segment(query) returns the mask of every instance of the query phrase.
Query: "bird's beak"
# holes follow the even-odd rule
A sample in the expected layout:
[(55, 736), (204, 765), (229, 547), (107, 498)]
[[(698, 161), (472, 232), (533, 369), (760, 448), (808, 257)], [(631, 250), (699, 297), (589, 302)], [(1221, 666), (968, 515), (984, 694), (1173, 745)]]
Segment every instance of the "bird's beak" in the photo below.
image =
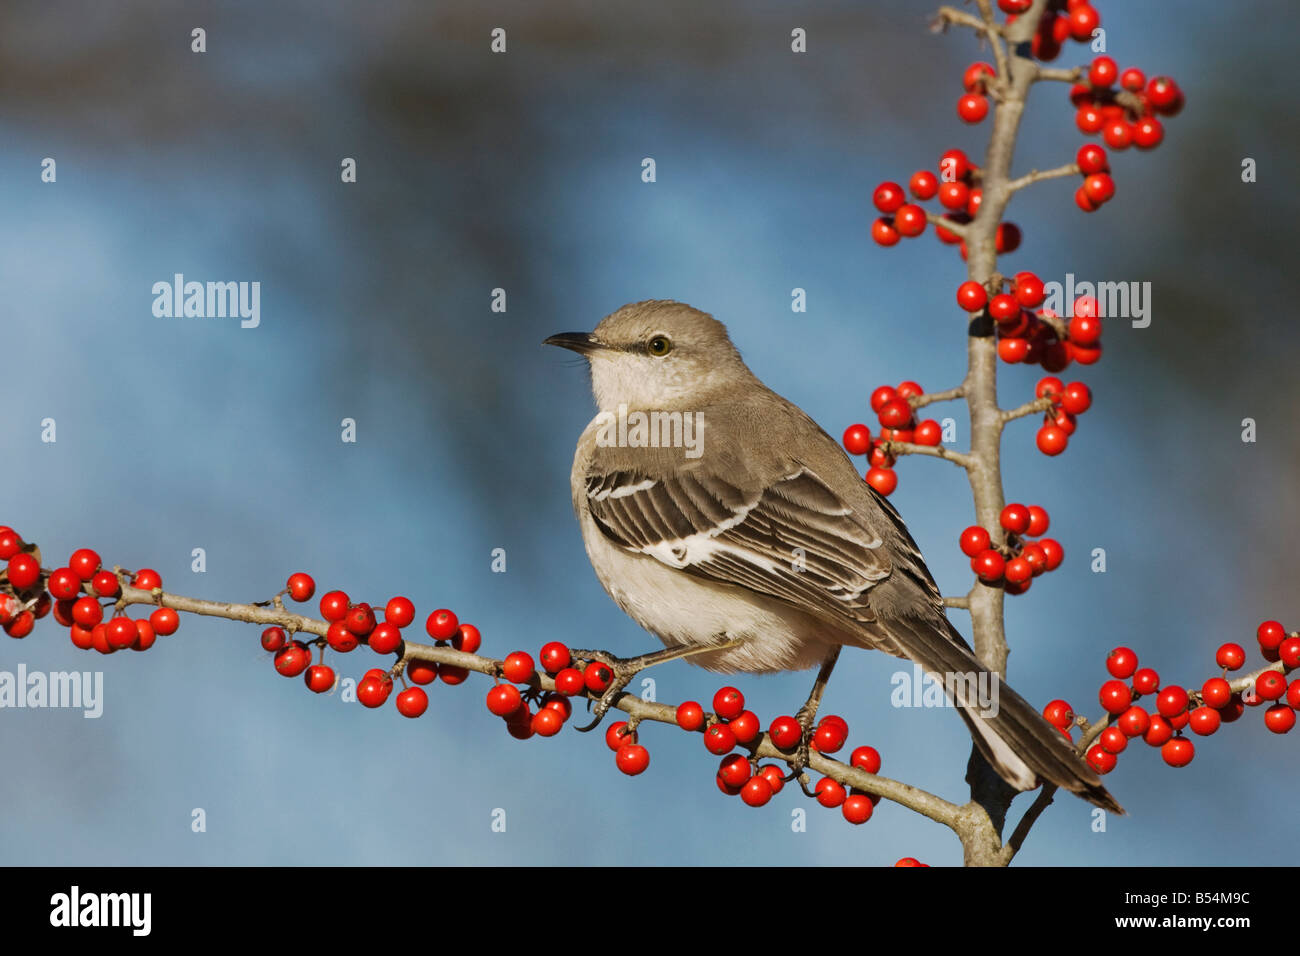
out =
[(600, 349), (608, 348), (605, 344), (596, 339), (591, 333), (574, 333), (570, 332), (553, 335), (544, 340), (543, 344), (558, 346), (584, 355)]

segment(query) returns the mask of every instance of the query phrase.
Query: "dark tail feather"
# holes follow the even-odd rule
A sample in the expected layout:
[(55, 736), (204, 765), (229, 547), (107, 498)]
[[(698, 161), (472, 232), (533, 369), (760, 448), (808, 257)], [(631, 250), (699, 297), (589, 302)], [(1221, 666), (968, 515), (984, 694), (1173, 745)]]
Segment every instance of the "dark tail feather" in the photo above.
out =
[[(1057, 785), (1110, 812), (1123, 815), (1124, 810), (1103, 786), (1097, 773), (1078, 755), (1067, 739), (1044, 719), (1038, 711), (998, 677), (997, 715), (986, 716), (978, 700), (967, 700), (969, 688), (955, 681), (958, 711), (971, 730), (974, 742), (985, 758), (1010, 785), (1021, 790), (1031, 789), (1043, 781)], [(961, 634), (945, 619), (932, 621), (917, 619), (896, 619), (886, 622), (891, 635), (905, 654), (927, 672), (944, 679), (946, 675), (977, 674), (986, 670), (969, 648)]]

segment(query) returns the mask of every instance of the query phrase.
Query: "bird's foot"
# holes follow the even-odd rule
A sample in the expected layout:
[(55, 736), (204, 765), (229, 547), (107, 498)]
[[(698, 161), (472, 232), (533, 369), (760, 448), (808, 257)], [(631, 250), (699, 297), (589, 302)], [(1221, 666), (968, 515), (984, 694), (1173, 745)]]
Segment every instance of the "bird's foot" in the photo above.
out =
[(630, 658), (619, 658), (604, 651), (571, 649), (570, 653), (574, 660), (589, 663), (596, 662), (609, 668), (611, 672), (608, 685), (598, 699), (587, 701), (594, 720), (584, 727), (575, 728), (580, 732), (588, 732), (595, 729), (634, 677), (648, 667), (702, 653), (726, 649), (741, 644), (739, 638), (718, 644), (687, 647), (675, 647)]
[(813, 726), (817, 711), (817, 704), (810, 700), (796, 713), (795, 718), (802, 730), (800, 742), (792, 755), (787, 761), (792, 771), (782, 779), (787, 782), (799, 779), (806, 792), (807, 791), (805, 771), (810, 759)]

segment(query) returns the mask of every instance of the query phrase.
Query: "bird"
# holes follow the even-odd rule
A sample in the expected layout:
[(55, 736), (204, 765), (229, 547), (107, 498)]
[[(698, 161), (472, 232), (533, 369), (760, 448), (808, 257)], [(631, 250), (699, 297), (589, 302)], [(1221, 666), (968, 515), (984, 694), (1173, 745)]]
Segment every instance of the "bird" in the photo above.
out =
[(862, 478), (841, 446), (796, 405), (771, 390), (747, 367), (722, 321), (675, 300), (648, 300), (625, 305), (603, 318), (592, 331), (554, 334), (542, 343), (571, 350), (587, 360), (597, 412), (578, 440), (571, 473), (572, 500), (588, 558), (602, 586), (620, 608), (664, 645), (664, 650), (625, 659), (604, 656), (616, 678), (596, 705), (594, 727), (635, 672), (675, 658), (720, 674), (820, 670), (811, 695), (797, 716), (806, 736), (794, 772), (806, 765), (807, 743), (820, 698), (843, 647), (873, 649), (916, 662), (930, 676), (977, 675), (996, 691), (996, 707), (982, 706), (961, 679), (944, 684), (982, 756), (1011, 787), (1022, 792), (1049, 782), (1115, 814), (1125, 812), (1060, 731), (978, 659), (947, 617), (939, 589), (897, 510)]

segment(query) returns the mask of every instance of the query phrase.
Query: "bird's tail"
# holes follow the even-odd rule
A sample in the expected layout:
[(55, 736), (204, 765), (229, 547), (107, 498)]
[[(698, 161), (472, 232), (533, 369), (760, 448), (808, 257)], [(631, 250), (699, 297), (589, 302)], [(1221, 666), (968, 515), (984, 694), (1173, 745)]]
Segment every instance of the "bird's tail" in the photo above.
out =
[[(909, 619), (889, 621), (890, 632), (906, 655), (927, 672), (943, 680), (982, 755), (1006, 782), (1020, 790), (1029, 790), (1046, 781), (1073, 792), (1097, 806), (1122, 816), (1124, 810), (1102, 784), (1097, 773), (1081, 758), (1061, 732), (1049, 724), (1034, 707), (978, 661), (961, 635), (945, 618), (934, 620)], [(976, 691), (982, 681), (989, 698), (982, 703)]]

